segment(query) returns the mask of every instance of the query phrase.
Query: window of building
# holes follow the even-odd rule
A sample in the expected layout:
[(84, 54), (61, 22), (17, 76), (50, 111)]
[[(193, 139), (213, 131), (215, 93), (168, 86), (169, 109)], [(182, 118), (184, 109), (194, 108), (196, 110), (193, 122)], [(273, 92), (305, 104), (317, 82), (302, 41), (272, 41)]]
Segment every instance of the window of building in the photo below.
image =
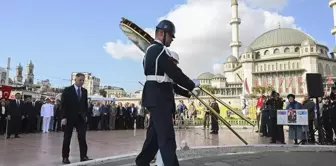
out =
[(275, 49), (274, 52), (274, 54), (279, 54), (280, 53), (279, 49)]
[(290, 51), (290, 49), (288, 47), (284, 49), (285, 54), (286, 53), (289, 53)]
[(308, 48), (305, 48), (305, 52), (308, 52)]
[(299, 52), (300, 48), (298, 47), (296, 47), (295, 50), (295, 52)]
[(267, 49), (264, 53), (264, 55), (269, 55), (270, 53)]

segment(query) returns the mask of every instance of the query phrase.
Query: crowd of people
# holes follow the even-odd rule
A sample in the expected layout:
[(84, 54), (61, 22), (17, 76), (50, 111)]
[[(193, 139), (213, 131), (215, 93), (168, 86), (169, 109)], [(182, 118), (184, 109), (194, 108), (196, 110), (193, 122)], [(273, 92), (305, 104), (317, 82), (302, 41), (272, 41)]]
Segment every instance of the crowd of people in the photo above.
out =
[[(315, 133), (320, 126), (324, 129), (325, 137), (326, 138), (324, 141), (329, 144), (334, 144), (336, 143), (333, 138), (335, 132), (335, 136), (336, 134), (336, 88), (334, 88), (330, 96), (325, 96), (324, 98), (320, 98), (316, 102), (307, 95), (304, 96), (304, 99), (301, 103), (295, 100), (296, 95), (292, 94), (287, 95), (287, 100), (282, 99), (278, 92), (272, 91), (271, 96), (261, 96), (258, 101), (257, 106), (257, 117), (258, 127), (260, 124), (259, 131), (263, 137), (271, 137), (271, 144), (279, 142), (285, 144), (284, 132), (283, 125), (277, 125), (277, 110), (305, 109), (308, 110), (308, 126), (298, 125), (289, 125), (288, 134), (288, 140), (292, 140), (296, 144), (308, 144), (306, 143), (316, 144)], [(317, 104), (320, 109), (320, 117), (317, 116)], [(319, 125), (317, 122), (317, 117), (321, 122)]]
[[(61, 125), (62, 116), (61, 101), (59, 100), (54, 101), (42, 98), (39, 100), (35, 100), (28, 97), (23, 100), (21, 98), (21, 94), (17, 93), (14, 100), (11, 100), (3, 98), (0, 101), (1, 106), (0, 119), (0, 134), (6, 134), (8, 140), (13, 134), (15, 138), (20, 138), (20, 134), (31, 133), (47, 133), (50, 131), (58, 132), (62, 131), (62, 123)], [(88, 109), (89, 108), (87, 124), (88, 130), (121, 130), (134, 129), (134, 125), (138, 129), (144, 129), (147, 127), (149, 118), (149, 112), (143, 107), (141, 107), (141, 101), (137, 107), (132, 103), (127, 103), (124, 105), (121, 103), (116, 104), (112, 101), (105, 101), (101, 102), (95, 101), (94, 102), (89, 99), (88, 104), (89, 104)]]

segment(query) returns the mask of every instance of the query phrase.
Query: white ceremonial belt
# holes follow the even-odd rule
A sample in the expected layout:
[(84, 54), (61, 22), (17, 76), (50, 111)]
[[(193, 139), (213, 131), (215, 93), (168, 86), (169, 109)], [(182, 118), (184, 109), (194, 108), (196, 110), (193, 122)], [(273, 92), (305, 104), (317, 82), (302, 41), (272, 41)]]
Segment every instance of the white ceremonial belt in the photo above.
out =
[(161, 82), (173, 82), (171, 78), (170, 80), (170, 78), (166, 76), (154, 75), (147, 75), (146, 77), (146, 81), (156, 81), (160, 83)]

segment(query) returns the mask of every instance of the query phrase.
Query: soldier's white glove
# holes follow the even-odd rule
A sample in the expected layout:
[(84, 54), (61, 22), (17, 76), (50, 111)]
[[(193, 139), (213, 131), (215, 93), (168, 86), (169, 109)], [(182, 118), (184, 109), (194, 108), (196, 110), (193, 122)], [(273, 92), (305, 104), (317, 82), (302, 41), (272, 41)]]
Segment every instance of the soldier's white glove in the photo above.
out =
[(194, 88), (192, 91), (193, 94), (197, 96), (199, 96), (200, 92), (200, 89), (198, 88)]
[(195, 86), (195, 87), (199, 87), (200, 85), (200, 81), (196, 79), (191, 80), (194, 82)]

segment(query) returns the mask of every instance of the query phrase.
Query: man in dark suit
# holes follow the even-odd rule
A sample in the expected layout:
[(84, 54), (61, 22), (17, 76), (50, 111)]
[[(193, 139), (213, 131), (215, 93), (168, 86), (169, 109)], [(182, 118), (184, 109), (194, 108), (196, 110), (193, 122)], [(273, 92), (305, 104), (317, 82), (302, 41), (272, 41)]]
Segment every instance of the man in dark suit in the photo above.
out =
[(9, 107), (8, 118), (10, 120), (9, 123), (9, 129), (7, 137), (8, 140), (13, 133), (15, 136), (15, 138), (20, 138), (19, 135), (19, 134), (21, 127), (21, 120), (23, 119), (23, 115), (24, 103), (21, 99), (21, 95), (20, 93), (16, 93), (15, 96), (16, 99), (10, 101)]
[(85, 79), (85, 75), (81, 73), (77, 73), (75, 79), (75, 84), (69, 87), (65, 88), (62, 94), (61, 100), (62, 118), (62, 124), (64, 127), (64, 137), (62, 150), (62, 154), (63, 160), (61, 161), (65, 164), (70, 164), (69, 158), (70, 148), (69, 148), (73, 130), (75, 127), (78, 135), (79, 146), (80, 152), (80, 161), (85, 161), (92, 160), (87, 157), (86, 129), (88, 128), (86, 126), (88, 110), (88, 97), (87, 90), (82, 87)]

